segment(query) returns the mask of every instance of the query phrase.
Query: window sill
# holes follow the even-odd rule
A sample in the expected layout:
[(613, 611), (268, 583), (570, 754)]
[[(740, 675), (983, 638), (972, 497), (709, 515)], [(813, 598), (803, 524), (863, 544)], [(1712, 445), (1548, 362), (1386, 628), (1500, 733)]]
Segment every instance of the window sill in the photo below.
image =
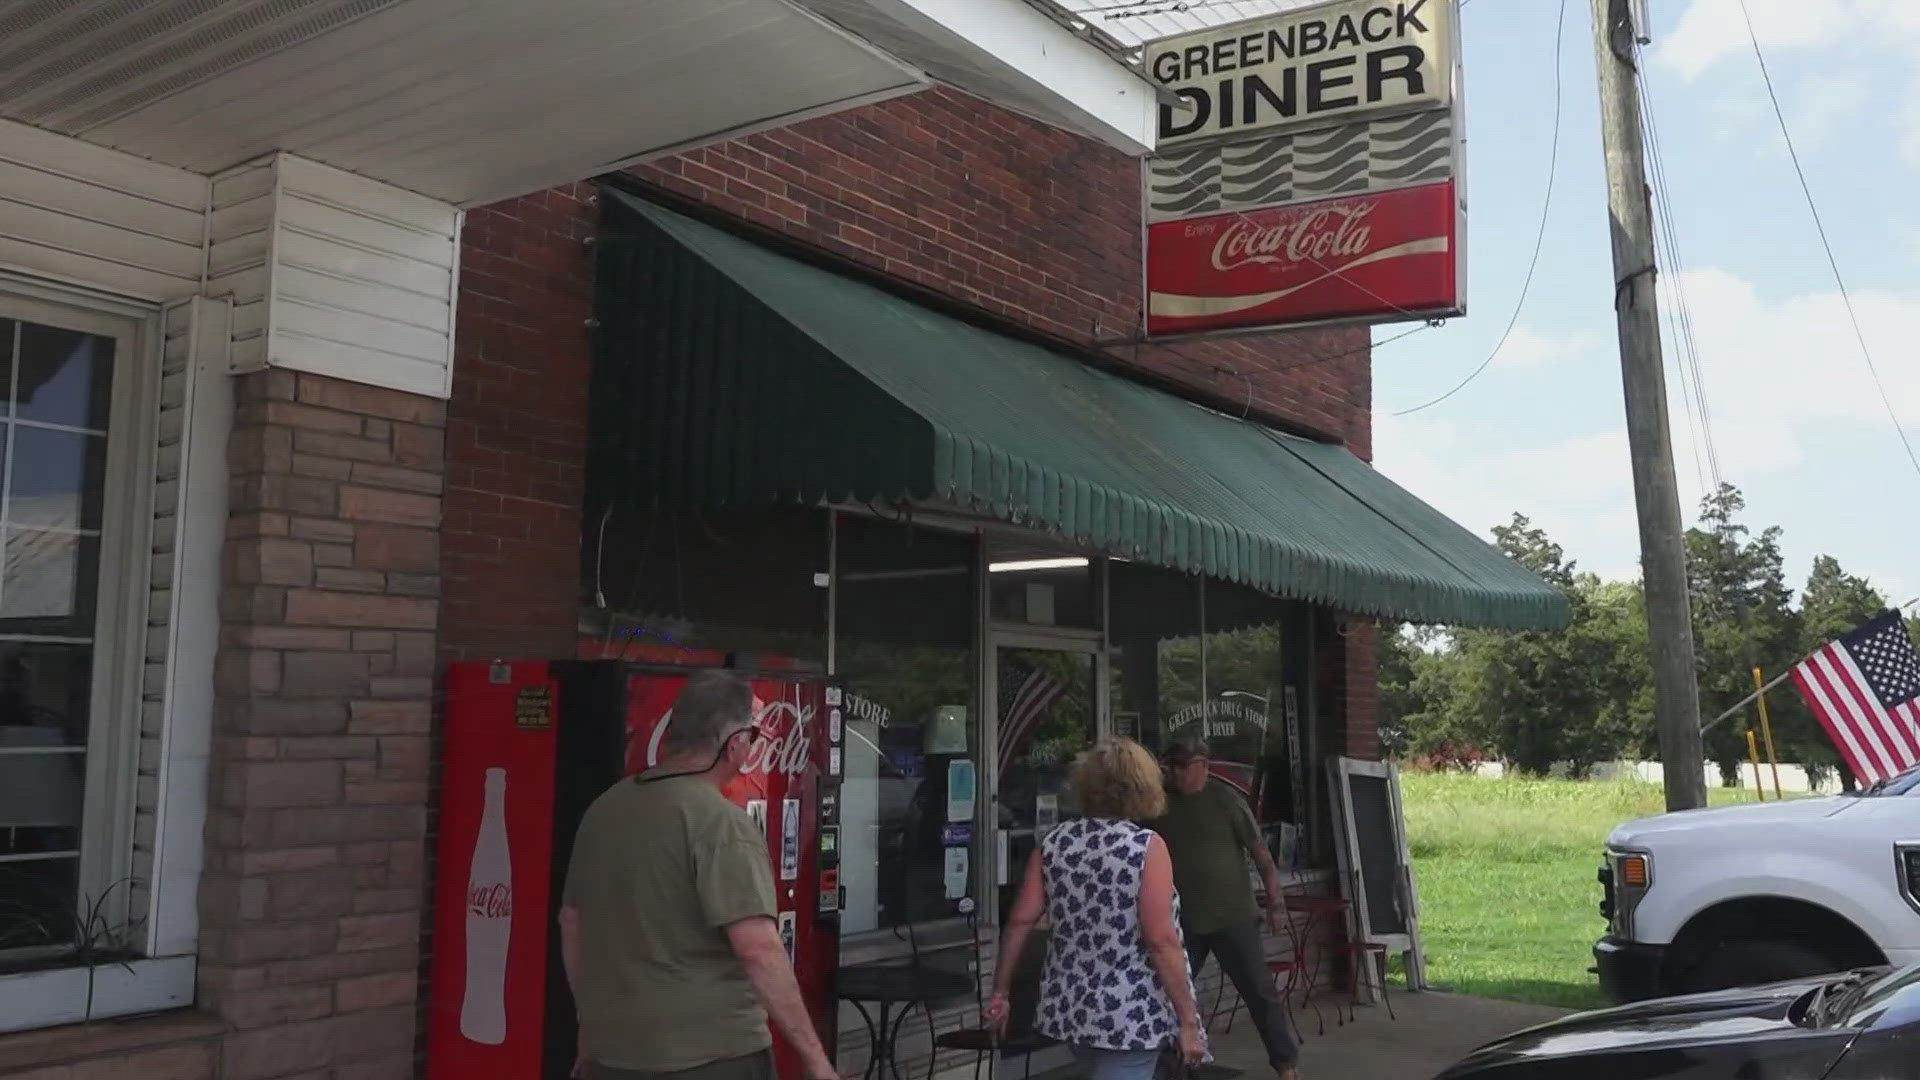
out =
[[(193, 956), (133, 960), (124, 967), (116, 963), (92, 969), (73, 967), (0, 975), (0, 1034), (185, 1008), (194, 1003), (196, 960)], [(91, 1014), (88, 1006), (90, 974), (92, 979)]]
[(69, 1026), (0, 1037), (0, 1076), (10, 1076), (18, 1072), (119, 1055), (198, 1042), (214, 1038), (228, 1031), (226, 1023), (212, 1016), (183, 1010), (164, 1015)]

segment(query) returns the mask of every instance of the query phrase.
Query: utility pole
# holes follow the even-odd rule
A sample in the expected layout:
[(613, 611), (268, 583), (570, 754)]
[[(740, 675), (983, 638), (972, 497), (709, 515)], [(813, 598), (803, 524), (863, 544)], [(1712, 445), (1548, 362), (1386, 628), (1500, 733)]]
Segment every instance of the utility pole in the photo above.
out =
[(1645, 6), (1628, 0), (1592, 0), (1611, 222), (1616, 308), (1627, 421), (1641, 540), (1651, 659), (1655, 680), (1655, 709), (1668, 810), (1698, 808), (1706, 803), (1703, 754), (1682, 523), (1672, 451), (1656, 299), (1655, 242), (1643, 151), (1635, 45), (1645, 26), (1635, 26), (1635, 12)]

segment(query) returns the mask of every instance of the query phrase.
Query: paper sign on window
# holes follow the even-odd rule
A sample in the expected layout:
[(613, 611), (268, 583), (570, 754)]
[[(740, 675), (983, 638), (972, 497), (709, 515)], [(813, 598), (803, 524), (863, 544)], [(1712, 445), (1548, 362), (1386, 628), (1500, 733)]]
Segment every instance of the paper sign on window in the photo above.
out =
[(964, 759), (950, 762), (948, 768), (948, 789), (947, 820), (951, 822), (972, 821), (975, 811), (977, 771), (973, 762)]

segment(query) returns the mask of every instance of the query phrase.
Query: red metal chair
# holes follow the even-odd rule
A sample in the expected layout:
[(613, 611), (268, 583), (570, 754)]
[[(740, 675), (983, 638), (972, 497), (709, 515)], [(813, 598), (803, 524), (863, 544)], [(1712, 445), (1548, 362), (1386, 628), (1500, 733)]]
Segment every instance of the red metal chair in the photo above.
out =
[[(1288, 941), (1282, 953), (1267, 957), (1266, 964), (1269, 977), (1275, 984), (1286, 1021), (1294, 1030), (1297, 1042), (1305, 1040), (1294, 1014), (1293, 994), (1299, 987), (1307, 965), (1306, 934), (1296, 913), (1289, 907), (1287, 911)], [(1219, 1013), (1228, 980), (1223, 976), (1208, 1023), (1210, 1031)], [(1236, 1013), (1244, 1002), (1236, 990), (1236, 1001), (1227, 1014), (1227, 1022), (1222, 1034), (1231, 1033)], [(1324, 1035), (1324, 1020), (1317, 1003), (1312, 1002), (1321, 1030)]]

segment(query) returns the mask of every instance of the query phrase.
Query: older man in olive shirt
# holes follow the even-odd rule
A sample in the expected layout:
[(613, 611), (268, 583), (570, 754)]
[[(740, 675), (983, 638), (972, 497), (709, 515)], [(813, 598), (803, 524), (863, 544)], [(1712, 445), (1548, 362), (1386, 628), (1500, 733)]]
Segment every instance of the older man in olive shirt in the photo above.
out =
[(1286, 1018), (1265, 963), (1256, 903), (1245, 862), (1251, 856), (1266, 882), (1268, 923), (1278, 932), (1284, 921), (1283, 894), (1274, 862), (1262, 842), (1247, 803), (1231, 787), (1211, 777), (1206, 746), (1196, 740), (1176, 740), (1162, 755), (1169, 772), (1168, 811), (1149, 825), (1164, 838), (1170, 852), (1190, 966), (1196, 981), (1209, 954), (1213, 954), (1245, 1003), (1273, 1067), (1282, 1080), (1295, 1080), (1297, 1055)]
[(615, 785), (591, 806), (578, 829), (560, 911), (563, 957), (580, 1016), (580, 1051), (576, 1072), (592, 1080), (641, 1080), (671, 1075), (677, 1080), (773, 1080), (769, 1015), (799, 1054), (808, 1080), (830, 1080), (836, 1075), (806, 1009), (776, 924), (774, 886), (765, 837), (745, 812), (721, 794), (746, 761), (755, 737), (751, 688), (730, 672), (695, 673), (675, 703), (666, 739), (667, 758), (657, 769)]

